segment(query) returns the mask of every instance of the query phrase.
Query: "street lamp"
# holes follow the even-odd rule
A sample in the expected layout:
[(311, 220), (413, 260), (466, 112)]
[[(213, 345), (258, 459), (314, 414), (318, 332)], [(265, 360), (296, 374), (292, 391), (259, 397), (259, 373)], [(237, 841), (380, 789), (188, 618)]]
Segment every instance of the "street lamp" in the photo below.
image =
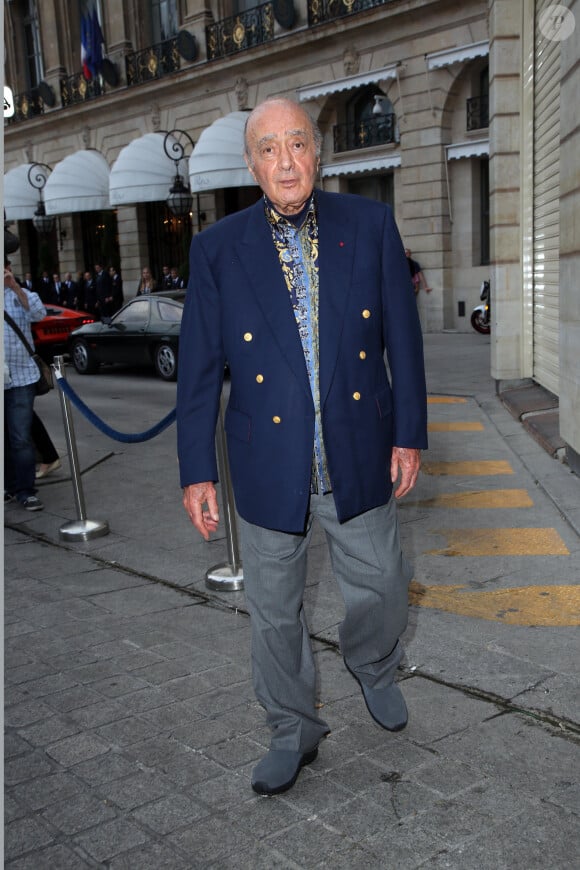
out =
[(174, 161), (176, 173), (166, 201), (167, 206), (176, 217), (185, 217), (190, 213), (192, 206), (192, 194), (189, 184), (185, 182), (179, 171), (179, 162), (186, 156), (185, 151), (189, 144), (193, 150), (194, 142), (187, 132), (176, 129), (166, 133), (163, 145), (166, 155)]
[(55, 223), (55, 217), (46, 214), (45, 206), (43, 201), (42, 192), (47, 180), (47, 174), (52, 171), (48, 165), (39, 163), (33, 163), (28, 170), (28, 180), (31, 186), (39, 191), (39, 202), (32, 220), (34, 226), (39, 234), (45, 235), (51, 232)]

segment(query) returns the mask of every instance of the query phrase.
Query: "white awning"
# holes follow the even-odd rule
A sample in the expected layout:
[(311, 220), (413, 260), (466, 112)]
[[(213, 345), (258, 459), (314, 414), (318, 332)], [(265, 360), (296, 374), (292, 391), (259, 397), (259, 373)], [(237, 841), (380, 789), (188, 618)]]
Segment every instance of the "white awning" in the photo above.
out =
[[(109, 192), (111, 206), (143, 202), (161, 202), (166, 200), (175, 176), (175, 165), (164, 149), (165, 133), (158, 132), (146, 134), (134, 140), (122, 149), (110, 171)], [(180, 168), (182, 176), (187, 173), (183, 164)], [(171, 149), (172, 137), (168, 142), (168, 148)]]
[(106, 158), (96, 150), (88, 149), (78, 151), (68, 156), (58, 163), (49, 177), (44, 190), (44, 201), (47, 214), (64, 214), (72, 212), (92, 211), (110, 208), (109, 193), (109, 168)]
[(448, 145), (446, 146), (447, 156), (447, 160), (485, 156), (489, 154), (489, 139), (482, 139)]
[(244, 158), (244, 129), (249, 112), (243, 111), (235, 111), (215, 121), (202, 132), (189, 160), (189, 177), (192, 192), (197, 193), (223, 188), (250, 186), (257, 185), (246, 166)]
[(479, 57), (486, 57), (489, 53), (489, 40), (479, 42), (426, 54), (425, 56), (429, 70), (436, 69)]
[(340, 175), (351, 175), (366, 172), (396, 168), (401, 165), (401, 158), (400, 153), (391, 153), (391, 154), (367, 158), (365, 159), (336, 162), (322, 167), (321, 172), (322, 178)]
[[(40, 197), (39, 190), (31, 185), (27, 175), (33, 163), (25, 163), (7, 172), (4, 176), (3, 188), (4, 194), (4, 205), (6, 220), (11, 221), (32, 219), (38, 206)], [(39, 165), (35, 171), (48, 179), (49, 173), (48, 169)]]
[(390, 79), (396, 78), (398, 63), (393, 63), (383, 68), (314, 85), (298, 88), (296, 92), (300, 102), (303, 102), (334, 93), (355, 89), (370, 84), (376, 83)]

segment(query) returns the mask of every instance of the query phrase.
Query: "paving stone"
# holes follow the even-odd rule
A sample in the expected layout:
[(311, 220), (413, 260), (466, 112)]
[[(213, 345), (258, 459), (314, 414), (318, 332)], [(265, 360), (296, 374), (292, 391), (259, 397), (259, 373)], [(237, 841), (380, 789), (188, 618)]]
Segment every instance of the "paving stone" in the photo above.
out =
[(264, 751), (263, 747), (251, 740), (244, 737), (241, 737), (211, 746), (204, 749), (204, 754), (209, 758), (213, 759), (225, 767), (230, 768), (235, 768), (240, 767), (252, 761), (256, 761), (264, 755)]
[(24, 853), (33, 851), (49, 844), (55, 839), (54, 833), (42, 822), (35, 818), (20, 818), (7, 825), (4, 832), (4, 856), (7, 861)]
[(49, 774), (53, 771), (53, 767), (46, 758), (43, 752), (37, 750), (7, 761), (4, 766), (4, 779), (5, 785), (13, 785), (31, 780), (37, 777)]
[(5, 707), (5, 725), (20, 728), (45, 719), (53, 715), (53, 710), (45, 702), (27, 700), (22, 703)]
[(105, 802), (87, 794), (78, 794), (71, 798), (53, 803), (43, 811), (42, 817), (54, 827), (66, 835), (74, 834), (115, 818), (117, 813), (107, 806)]
[(149, 721), (133, 716), (116, 721), (113, 723), (97, 729), (96, 733), (111, 745), (118, 746), (126, 746), (138, 743), (159, 733), (159, 728)]
[[(248, 850), (223, 857), (205, 866), (222, 870), (271, 870), (275, 868), (279, 870), (300, 870), (300, 865), (283, 855), (277, 850), (262, 842), (257, 842)], [(355, 865), (351, 865), (349, 870), (353, 870)], [(333, 867), (335, 866), (333, 855)]]
[(173, 679), (164, 685), (164, 689), (175, 699), (185, 700), (195, 698), (205, 693), (214, 690), (210, 678), (205, 674), (208, 673), (207, 669), (205, 673), (195, 673), (181, 678)]
[(139, 770), (138, 764), (133, 760), (113, 751), (109, 751), (107, 755), (100, 755), (95, 758), (76, 765), (71, 771), (92, 787), (134, 774)]
[(62, 717), (54, 714), (53, 716), (43, 721), (27, 727), (20, 730), (20, 734), (33, 746), (45, 746), (54, 742), (78, 733), (80, 729), (79, 725), (71, 719)]
[(454, 762), (449, 759), (444, 759), (431, 764), (424, 765), (414, 773), (413, 778), (424, 786), (434, 790), (440, 795), (446, 797), (452, 797), (474, 789), (478, 786), (485, 787), (488, 778), (475, 767), (467, 764)]
[(92, 703), (88, 705), (84, 705), (76, 709), (71, 709), (68, 717), (78, 724), (80, 728), (92, 729), (126, 718), (127, 710), (122, 701), (115, 701), (103, 698), (99, 703)]
[(123, 810), (130, 810), (161, 798), (175, 791), (175, 783), (158, 770), (141, 770), (128, 777), (101, 784), (99, 791), (108, 801), (113, 803)]
[(97, 682), (92, 685), (93, 689), (110, 698), (118, 698), (135, 692), (141, 689), (150, 687), (147, 681), (140, 678), (134, 675), (125, 675), (121, 674), (110, 679)]
[(28, 814), (28, 809), (13, 798), (10, 794), (5, 791), (4, 796), (4, 823), (5, 825)]
[(70, 688), (76, 685), (76, 681), (69, 673), (61, 673), (52, 674), (26, 682), (25, 687), (26, 694), (32, 698), (42, 698)]
[(222, 817), (210, 817), (195, 822), (185, 830), (169, 835), (168, 842), (177, 848), (182, 854), (195, 855), (196, 861), (201, 866), (220, 861), (251, 847), (254, 841), (255, 833), (246, 831), (232, 820), (225, 823)]
[(206, 693), (198, 697), (196, 706), (199, 711), (208, 715), (215, 715), (240, 706), (244, 707), (248, 705), (248, 691), (244, 692), (237, 688), (225, 688)]
[(265, 842), (268, 846), (272, 846), (304, 868), (314, 866), (322, 860), (326, 860), (327, 866), (332, 867), (336, 856), (346, 849), (349, 844), (348, 840), (336, 830), (328, 827), (315, 817), (311, 817), (267, 838)]
[(21, 755), (32, 750), (32, 742), (27, 741), (19, 734), (9, 729), (4, 736), (4, 756), (6, 759)]
[(64, 767), (70, 767), (77, 764), (82, 761), (107, 753), (110, 749), (110, 745), (99, 738), (89, 733), (80, 733), (47, 747), (46, 751), (49, 756), (53, 758)]
[(153, 802), (134, 811), (132, 816), (139, 822), (157, 833), (164, 835), (181, 828), (199, 819), (209, 815), (209, 810), (182, 794), (173, 794)]
[[(146, 710), (142, 713), (142, 718), (150, 722), (160, 730), (173, 730), (178, 726), (182, 724), (188, 723), (188, 725), (203, 719), (203, 714), (199, 713), (195, 708), (195, 698), (182, 701), (177, 701), (154, 709)], [(191, 728), (193, 732), (197, 729)]]
[(254, 795), (250, 787), (250, 781), (247, 775), (236, 772), (226, 772), (228, 773), (203, 782), (200, 786), (194, 785), (187, 790), (192, 796), (210, 807), (225, 808), (233, 804), (237, 806), (251, 799)]
[(76, 836), (74, 841), (80, 846), (94, 859), (101, 862), (109, 861), (120, 854), (148, 842), (150, 838), (145, 832), (127, 820), (118, 819), (104, 824), (93, 830)]
[(151, 843), (144, 848), (133, 850), (115, 858), (108, 865), (111, 870), (147, 870), (192, 870), (191, 858), (181, 857), (166, 844)]
[(83, 868), (94, 867), (93, 863), (89, 864), (75, 852), (63, 845), (58, 844), (48, 848), (37, 851), (30, 855), (16, 860), (9, 864), (10, 870), (83, 870)]
[(140, 668), (136, 673), (149, 683), (157, 685), (168, 683), (176, 678), (186, 676), (191, 674), (191, 666), (186, 662), (179, 660), (167, 660), (144, 668)]
[(43, 776), (16, 786), (13, 790), (14, 795), (20, 800), (25, 803), (33, 810), (42, 809), (54, 803), (86, 790), (87, 786), (75, 777), (67, 773), (56, 772), (47, 776)]

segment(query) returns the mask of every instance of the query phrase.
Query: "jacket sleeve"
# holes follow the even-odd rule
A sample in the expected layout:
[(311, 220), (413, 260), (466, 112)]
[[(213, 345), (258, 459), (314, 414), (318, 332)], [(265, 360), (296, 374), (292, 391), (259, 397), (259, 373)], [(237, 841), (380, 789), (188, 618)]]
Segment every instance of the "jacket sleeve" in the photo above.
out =
[(190, 276), (180, 334), (177, 398), (177, 436), (181, 486), (208, 481), (218, 481), (218, 476), (215, 449), (215, 432), (222, 386), (225, 360), (221, 332), (220, 297), (208, 261), (198, 235), (192, 241), (190, 253)]
[(383, 260), (382, 264), (383, 328), (392, 386), (394, 423), (393, 446), (426, 449), (428, 445), (427, 436), (427, 406), (422, 334), (415, 297), (410, 278), (410, 272), (401, 239), (390, 208), (387, 209), (383, 233)]

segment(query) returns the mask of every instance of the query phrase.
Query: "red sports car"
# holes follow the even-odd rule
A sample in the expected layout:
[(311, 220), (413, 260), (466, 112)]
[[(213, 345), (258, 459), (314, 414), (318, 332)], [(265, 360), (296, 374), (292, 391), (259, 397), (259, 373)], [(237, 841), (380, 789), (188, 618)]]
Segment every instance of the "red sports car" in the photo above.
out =
[(87, 312), (73, 310), (59, 305), (45, 304), (47, 315), (42, 320), (31, 324), (35, 347), (38, 353), (45, 359), (50, 362), (55, 354), (67, 352), (68, 339), (71, 332), (83, 325), (94, 322), (95, 318)]

